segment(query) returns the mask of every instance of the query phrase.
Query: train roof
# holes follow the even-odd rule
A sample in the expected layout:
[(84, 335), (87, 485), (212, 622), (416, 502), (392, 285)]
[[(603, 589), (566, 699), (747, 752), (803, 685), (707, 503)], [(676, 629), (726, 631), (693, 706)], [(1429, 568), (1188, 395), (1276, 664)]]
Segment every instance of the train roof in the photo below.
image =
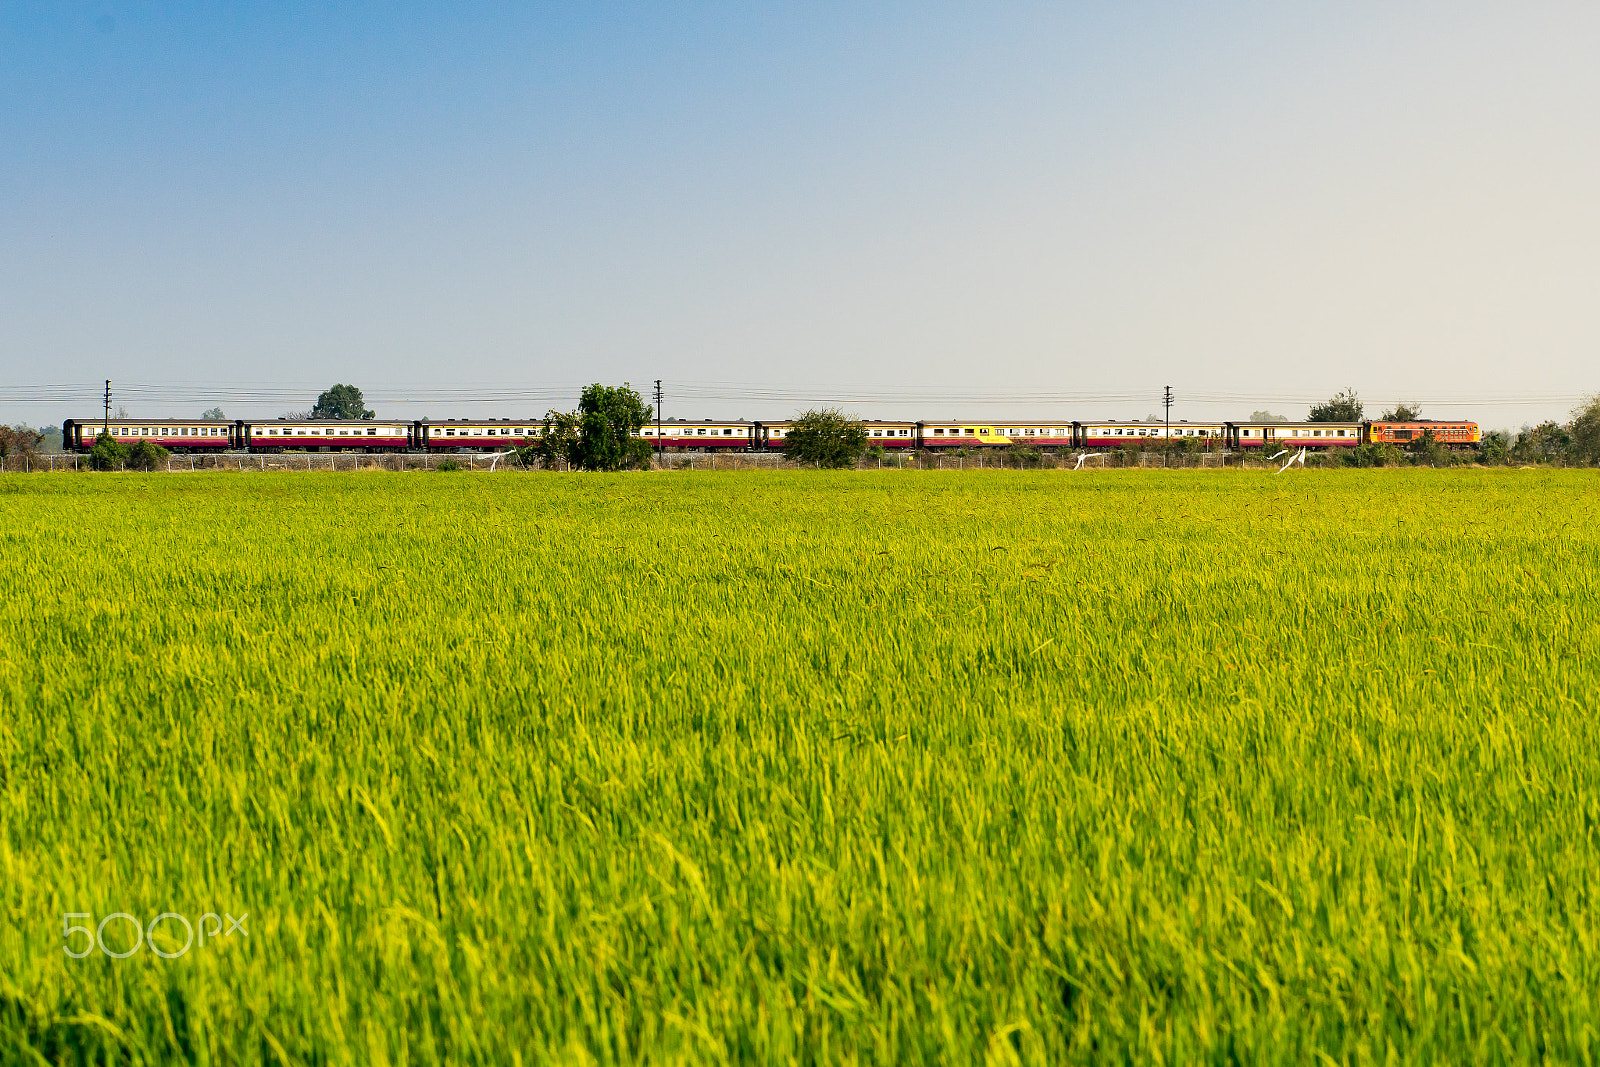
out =
[(1277, 426), (1296, 428), (1349, 427), (1358, 427), (1363, 424), (1361, 420), (1340, 421), (1305, 421), (1283, 420), (1231, 420), (1228, 424), (1234, 426), (1262, 427)]
[(188, 416), (112, 416), (108, 421), (102, 414), (92, 417), (66, 420), (76, 424), (105, 423), (146, 423), (169, 424), (226, 424), (230, 425), (242, 420), (228, 418), (218, 419), (211, 419)]

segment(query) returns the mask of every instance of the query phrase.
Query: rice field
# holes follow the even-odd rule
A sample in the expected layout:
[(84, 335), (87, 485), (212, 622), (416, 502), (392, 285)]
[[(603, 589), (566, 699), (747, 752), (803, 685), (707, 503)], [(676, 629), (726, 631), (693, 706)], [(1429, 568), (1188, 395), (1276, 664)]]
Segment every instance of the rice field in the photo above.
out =
[(0, 610), (0, 1063), (610, 1063), (1593, 1062), (1600, 1046), (1600, 726), (1596, 723), (1600, 485), (1592, 471), (667, 473), (640, 475), (284, 474), (0, 476)]

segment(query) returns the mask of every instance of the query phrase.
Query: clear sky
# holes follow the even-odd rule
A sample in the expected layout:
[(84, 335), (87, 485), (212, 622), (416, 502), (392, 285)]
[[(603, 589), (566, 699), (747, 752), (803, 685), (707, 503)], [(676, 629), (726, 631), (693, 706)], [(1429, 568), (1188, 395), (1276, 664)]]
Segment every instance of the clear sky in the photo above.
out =
[(1596, 3), (826, 3), (38, 2), (0, 1), (0, 419), (48, 423), (96, 412), (100, 381), (126, 382), (136, 414), (193, 414), (217, 400), (234, 417), (278, 415), (335, 381), (355, 382), (392, 415), (527, 414), (573, 403), (579, 382), (666, 379), (669, 416), (773, 417), (833, 396), (870, 418), (1023, 413), (1090, 419), (1151, 414), (1163, 384), (1178, 390), (1175, 418), (1305, 413), (1305, 401), (1352, 385), (1370, 406), (1418, 399), (1427, 414), (1507, 425), (1564, 413), (1600, 385), (1600, 11)]

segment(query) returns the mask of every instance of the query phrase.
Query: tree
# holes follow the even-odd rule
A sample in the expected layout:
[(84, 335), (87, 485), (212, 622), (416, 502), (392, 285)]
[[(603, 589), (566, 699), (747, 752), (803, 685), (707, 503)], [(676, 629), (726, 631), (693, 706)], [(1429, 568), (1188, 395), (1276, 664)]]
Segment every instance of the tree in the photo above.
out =
[(362, 391), (353, 385), (336, 384), (320, 394), (315, 405), (310, 413), (310, 417), (316, 419), (371, 419), (375, 417), (375, 411), (365, 408)]
[(1379, 417), (1379, 421), (1388, 422), (1411, 422), (1418, 421), (1422, 418), (1420, 406), (1406, 403), (1397, 403), (1394, 407), (1383, 412)]
[(13, 456), (32, 458), (43, 439), (44, 434), (25, 425), (14, 426), (0, 426), (0, 470), (4, 469), (7, 461)]
[(0, 461), (12, 455), (31, 454), (42, 440), (43, 434), (24, 424), (16, 426), (0, 426)]
[(1362, 422), (1364, 412), (1363, 405), (1354, 389), (1348, 389), (1336, 394), (1324, 403), (1312, 406), (1307, 421), (1314, 422)]
[(1485, 465), (1503, 465), (1508, 461), (1511, 447), (1511, 441), (1509, 435), (1502, 431), (1491, 431), (1482, 435), (1480, 447), (1480, 454), (1482, 461)]
[(1567, 430), (1553, 421), (1547, 421), (1535, 427), (1524, 426), (1512, 447), (1512, 456), (1519, 462), (1550, 462), (1564, 457), (1573, 442)]
[(548, 411), (539, 442), (519, 451), (519, 459), (541, 459), (547, 467), (558, 458), (579, 469), (607, 471), (649, 467), (651, 446), (636, 434), (649, 420), (654, 411), (627, 382), (619, 387), (607, 387), (597, 383), (584, 388), (577, 411), (570, 412)]
[(1572, 443), (1571, 448), (1576, 458), (1587, 463), (1600, 462), (1600, 393), (1588, 398), (1572, 411), (1572, 421), (1569, 426)]
[(129, 446), (117, 440), (107, 433), (101, 432), (91, 449), (89, 457), (92, 469), (99, 471), (119, 470), (125, 468), (128, 458)]
[(213, 407), (203, 412), (200, 417), (209, 420), (221, 420), (225, 418), (223, 410), (219, 407)]
[[(1250, 418), (1254, 422), (1288, 422), (1287, 417), (1274, 414), (1269, 411), (1264, 410), (1252, 411)], [(1314, 419), (1311, 421), (1319, 421)]]
[(785, 436), (783, 451), (786, 458), (793, 461), (814, 463), (823, 468), (842, 468), (852, 465), (866, 449), (869, 439), (867, 430), (861, 422), (836, 408), (811, 409), (799, 414)]
[(648, 467), (652, 449), (644, 439), (634, 435), (650, 420), (653, 410), (627, 382), (619, 387), (606, 387), (597, 383), (586, 387), (580, 397), (577, 456), (577, 465), (585, 469), (608, 471)]
[(518, 450), (518, 459), (525, 464), (537, 460), (547, 467), (552, 466), (558, 458), (571, 466), (577, 465), (580, 437), (581, 417), (578, 412), (560, 412), (553, 409), (547, 411), (540, 436), (536, 442)]

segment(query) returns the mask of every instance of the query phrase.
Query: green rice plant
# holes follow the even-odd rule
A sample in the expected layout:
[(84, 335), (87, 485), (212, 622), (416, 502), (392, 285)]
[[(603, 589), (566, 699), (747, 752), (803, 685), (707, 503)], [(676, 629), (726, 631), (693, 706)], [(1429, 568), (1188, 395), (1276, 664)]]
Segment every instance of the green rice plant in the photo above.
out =
[[(940, 472), (882, 470), (430, 478), (408, 473), (0, 477), (7, 635), (0, 684), (0, 1063), (1027, 1062), (1590, 1062), (1597, 1052), (1600, 777), (1595, 560), (1600, 539), (1593, 472), (1551, 470)], [(165, 915), (215, 933), (185, 949), (183, 922)]]

